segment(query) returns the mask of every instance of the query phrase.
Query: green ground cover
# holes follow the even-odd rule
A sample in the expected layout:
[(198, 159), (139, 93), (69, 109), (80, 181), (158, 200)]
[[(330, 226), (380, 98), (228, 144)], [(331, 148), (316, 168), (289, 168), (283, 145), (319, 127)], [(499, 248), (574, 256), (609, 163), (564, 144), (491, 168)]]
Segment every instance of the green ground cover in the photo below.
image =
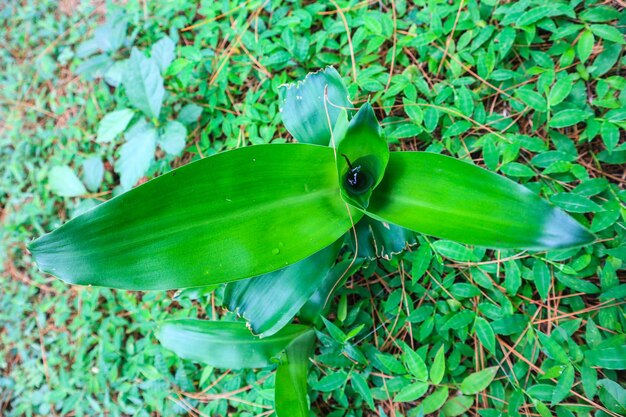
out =
[[(71, 286), (38, 272), (26, 248), (26, 243), (112, 196), (181, 165), (235, 147), (292, 141), (281, 122), (277, 87), (331, 64), (343, 75), (354, 103), (372, 102), (390, 145), (397, 149), (439, 152), (469, 161), (512, 178), (564, 209), (598, 236), (589, 247), (544, 253), (487, 250), (421, 236), (412, 248), (390, 258), (364, 264), (336, 293), (318, 337), (309, 377), (309, 396), (314, 416), (418, 416), (421, 410), (447, 416), (626, 416), (626, 190), (626, 94), (625, 53), (626, 14), (624, 2), (464, 1), (281, 2), (277, 1), (131, 2), (124, 6), (69, 1), (4, 3), (0, 9), (0, 416), (271, 416), (275, 369), (235, 371), (205, 367), (180, 359), (157, 343), (154, 324), (168, 317), (236, 318), (223, 307), (223, 288), (141, 293)], [(125, 70), (126, 59), (145, 69), (149, 55), (158, 66), (147, 108), (138, 98), (145, 73)]]

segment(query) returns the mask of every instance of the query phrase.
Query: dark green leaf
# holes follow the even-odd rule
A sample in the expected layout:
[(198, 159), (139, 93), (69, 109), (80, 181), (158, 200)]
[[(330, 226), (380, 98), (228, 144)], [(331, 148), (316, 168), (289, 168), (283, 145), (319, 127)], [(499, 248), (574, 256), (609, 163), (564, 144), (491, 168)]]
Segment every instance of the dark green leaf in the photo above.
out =
[(338, 241), (326, 248), (296, 263), (279, 270), (260, 276), (227, 284), (224, 296), (224, 304), (247, 320), (253, 333), (263, 337), (270, 336), (287, 324), (320, 286), (335, 261), (342, 244)]
[(314, 332), (308, 332), (298, 337), (286, 348), (285, 353), (281, 356), (279, 365), (276, 373), (275, 392), (275, 403), (276, 413), (278, 417), (308, 417), (309, 415), (307, 396), (307, 377), (309, 361), (309, 357), (313, 352), (315, 341), (315, 336)]

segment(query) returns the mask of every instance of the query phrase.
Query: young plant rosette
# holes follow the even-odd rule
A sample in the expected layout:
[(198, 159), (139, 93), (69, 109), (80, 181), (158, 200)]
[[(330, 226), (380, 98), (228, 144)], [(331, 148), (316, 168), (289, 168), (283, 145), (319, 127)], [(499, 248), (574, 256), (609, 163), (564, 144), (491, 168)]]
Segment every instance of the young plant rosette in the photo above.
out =
[[(133, 290), (166, 290), (228, 283), (225, 293), (225, 305), (248, 322), (205, 321), (189, 319), (162, 322), (157, 335), (162, 344), (182, 357), (222, 368), (261, 368), (277, 363), (275, 405), (279, 417), (308, 416), (306, 377), (308, 361), (315, 343), (314, 328), (333, 290), (341, 280), (361, 265), (362, 259), (389, 255), (415, 243), (415, 232), (482, 247), (544, 250), (565, 248), (592, 243), (594, 236), (566, 213), (554, 207), (520, 184), (469, 163), (439, 154), (424, 152), (391, 152), (369, 102), (355, 110), (339, 74), (331, 67), (307, 76), (303, 81), (282, 87), (281, 112), (286, 128), (299, 143), (258, 145), (225, 152), (178, 168), (96, 207), (34, 241), (29, 248), (41, 270), (72, 284), (102, 286)], [(349, 252), (340, 263), (336, 261), (341, 251)], [(297, 314), (301, 324), (289, 324)]]

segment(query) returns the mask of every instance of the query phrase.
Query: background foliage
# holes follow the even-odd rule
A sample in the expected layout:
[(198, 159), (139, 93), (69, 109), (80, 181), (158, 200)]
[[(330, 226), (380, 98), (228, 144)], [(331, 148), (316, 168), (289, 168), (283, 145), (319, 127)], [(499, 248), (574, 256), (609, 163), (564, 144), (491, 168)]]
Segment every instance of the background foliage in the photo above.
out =
[[(537, 1), (422, 1), (280, 2), (276, 1), (132, 2), (124, 6), (66, 1), (58, 2), (8, 2), (0, 6), (0, 167), (1, 240), (0, 317), (0, 414), (8, 416), (271, 415), (275, 371), (227, 371), (185, 362), (159, 346), (154, 339), (154, 323), (167, 317), (234, 318), (222, 305), (223, 288), (140, 293), (70, 286), (36, 272), (25, 243), (115, 194), (180, 165), (226, 149), (263, 143), (292, 141), (281, 124), (277, 87), (329, 64), (343, 73), (354, 103), (370, 99), (393, 148), (439, 152), (469, 160), (522, 182), (591, 227), (598, 237), (596, 244), (576, 250), (545, 253), (491, 251), (421, 237), (413, 249), (389, 260), (367, 263), (336, 294), (329, 314), (317, 334), (319, 340), (309, 379), (311, 406), (318, 416), (414, 416), (420, 401), (426, 410), (452, 415), (626, 415), (626, 320), (623, 307), (626, 295), (625, 164), (626, 91), (624, 43), (626, 16), (623, 1)], [(139, 72), (126, 71), (127, 58), (142, 64)]]

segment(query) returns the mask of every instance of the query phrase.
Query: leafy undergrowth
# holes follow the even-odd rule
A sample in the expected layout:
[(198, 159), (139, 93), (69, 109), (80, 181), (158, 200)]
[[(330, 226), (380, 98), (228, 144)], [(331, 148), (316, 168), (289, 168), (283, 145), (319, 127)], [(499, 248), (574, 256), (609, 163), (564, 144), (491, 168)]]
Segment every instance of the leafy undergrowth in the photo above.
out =
[[(333, 2), (302, 5), (266, 1), (132, 4), (122, 7), (66, 2), (30, 5), (9, 3), (0, 8), (2, 73), (0, 77), (0, 202), (2, 270), (0, 290), (0, 415), (271, 416), (275, 370), (231, 371), (202, 367), (175, 357), (154, 341), (154, 323), (167, 317), (235, 318), (221, 306), (223, 289), (139, 293), (70, 286), (37, 272), (24, 245), (30, 240), (113, 195), (182, 164), (234, 147), (292, 140), (281, 126), (277, 86), (332, 64), (344, 75), (355, 104), (371, 100), (393, 148), (446, 153), (484, 166), (525, 184), (590, 227), (599, 239), (592, 245), (580, 249), (545, 253), (492, 251), (421, 237), (417, 245), (390, 260), (367, 263), (338, 290), (322, 327), (308, 383), (313, 412), (321, 416), (417, 416), (420, 410), (446, 415), (515, 416), (626, 415), (626, 320), (623, 309), (626, 298), (626, 191), (626, 90), (624, 40), (626, 13), (622, 2), (428, 2)], [(140, 72), (125, 71), (126, 58), (139, 63)]]

